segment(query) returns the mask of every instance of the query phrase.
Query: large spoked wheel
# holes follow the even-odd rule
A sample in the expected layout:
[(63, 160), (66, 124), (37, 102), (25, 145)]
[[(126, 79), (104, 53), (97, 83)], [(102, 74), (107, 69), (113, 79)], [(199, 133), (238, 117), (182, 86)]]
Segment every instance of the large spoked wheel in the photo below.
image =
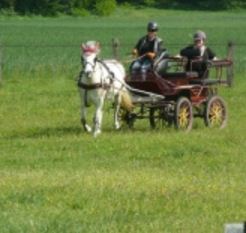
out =
[(191, 103), (189, 99), (185, 97), (182, 97), (178, 99), (175, 109), (175, 120), (174, 118), (175, 126), (176, 128), (186, 132), (188, 132), (192, 129), (193, 121), (193, 114), (192, 107)]
[(225, 127), (227, 123), (227, 108), (225, 102), (221, 97), (217, 96), (212, 96), (207, 102), (205, 109), (204, 117), (205, 125), (211, 128), (219, 128), (221, 129)]
[(169, 117), (167, 115), (164, 108), (150, 108), (149, 116), (149, 120), (151, 128), (153, 129), (157, 129), (165, 127), (170, 127), (172, 124), (172, 119)]

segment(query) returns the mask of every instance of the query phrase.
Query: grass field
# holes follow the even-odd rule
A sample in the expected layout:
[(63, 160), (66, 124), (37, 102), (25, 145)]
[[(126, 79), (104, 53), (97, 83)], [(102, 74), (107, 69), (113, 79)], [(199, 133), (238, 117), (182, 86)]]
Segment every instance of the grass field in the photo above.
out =
[(159, 23), (160, 27), (159, 35), (163, 38), (166, 46), (171, 54), (177, 54), (179, 50), (191, 42), (193, 33), (198, 29), (206, 31), (208, 38), (208, 44), (215, 50), (218, 57), (226, 57), (226, 48), (228, 41), (233, 41), (236, 45), (235, 53), (236, 65), (236, 69), (245, 71), (246, 53), (245, 25), (246, 19), (245, 12), (197, 12), (175, 11), (153, 10), (141, 10), (135, 11), (127, 9), (123, 10), (121, 9), (114, 15), (110, 17), (101, 18), (93, 16), (84, 18), (74, 18), (62, 17), (53, 19), (38, 17), (31, 18), (16, 17), (12, 18), (0, 17), (0, 41), (3, 46), (2, 52), (5, 75), (13, 77), (13, 72), (22, 73), (25, 75), (32, 76), (40, 72), (54, 73), (53, 75), (60, 73), (68, 75), (77, 72), (80, 61), (80, 43), (89, 40), (98, 40), (102, 45), (102, 57), (112, 57), (112, 53), (111, 42), (112, 38), (118, 38), (121, 44), (120, 49), (121, 60), (129, 60), (128, 54), (130, 53), (138, 38), (144, 34), (146, 30), (146, 25), (149, 20), (155, 20)]
[[(126, 54), (144, 30), (146, 21), (154, 17), (161, 22), (161, 34), (174, 44), (173, 52), (176, 44), (186, 44), (195, 28), (205, 28), (209, 35), (211, 44), (220, 44), (215, 48), (223, 54), (223, 44), (231, 37), (241, 43), (245, 44), (245, 14), (241, 12), (220, 12), (214, 13), (182, 12), (183, 18), (174, 11), (162, 11), (148, 10), (133, 12), (129, 10), (127, 18), (123, 16), (121, 11), (109, 18), (60, 18), (54, 19), (32, 18), (0, 18), (1, 40), (4, 45), (4, 78), (0, 92), (0, 233), (49, 232), (56, 233), (94, 232), (165, 233), (212, 233), (223, 232), (224, 224), (230, 222), (240, 222), (246, 220), (246, 169), (246, 123), (245, 95), (246, 85), (244, 68), (236, 67), (235, 84), (233, 88), (221, 88), (220, 93), (227, 102), (229, 113), (228, 126), (222, 130), (214, 130), (206, 128), (201, 120), (196, 118), (193, 131), (187, 134), (172, 129), (150, 130), (147, 121), (137, 122), (135, 130), (131, 131), (125, 127), (119, 132), (113, 131), (112, 110), (106, 105), (104, 117), (103, 134), (96, 139), (82, 131), (79, 121), (79, 98), (74, 78), (79, 70), (79, 45), (81, 41), (89, 39), (99, 39), (104, 44), (110, 43), (111, 38), (116, 35), (124, 42), (122, 54)], [(234, 55), (241, 61), (245, 58), (245, 46)], [(102, 56), (111, 56), (110, 47), (105, 46)], [(236, 32), (228, 35), (229, 28)]]

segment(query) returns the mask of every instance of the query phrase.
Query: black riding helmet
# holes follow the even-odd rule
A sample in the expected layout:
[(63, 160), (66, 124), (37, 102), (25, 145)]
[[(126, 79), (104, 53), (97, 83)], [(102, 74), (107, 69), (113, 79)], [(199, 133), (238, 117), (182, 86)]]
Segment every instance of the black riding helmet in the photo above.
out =
[(158, 31), (158, 24), (155, 22), (149, 22), (147, 26), (147, 31)]

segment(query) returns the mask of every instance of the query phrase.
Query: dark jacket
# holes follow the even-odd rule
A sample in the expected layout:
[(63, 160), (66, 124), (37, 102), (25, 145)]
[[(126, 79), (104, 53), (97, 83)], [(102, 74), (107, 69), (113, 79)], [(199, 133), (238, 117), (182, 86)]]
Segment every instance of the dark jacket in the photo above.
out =
[(146, 36), (142, 37), (138, 42), (135, 47), (135, 49), (137, 49), (139, 57), (149, 52), (153, 52), (157, 54), (159, 54), (163, 49), (163, 42), (161, 38), (157, 37), (153, 40), (150, 41), (148, 38), (147, 34)]
[[(180, 51), (180, 55), (188, 58), (188, 61), (186, 67), (186, 71), (197, 71), (200, 77), (203, 77), (205, 73), (206, 70), (207, 72), (207, 63), (208, 61), (213, 59), (216, 55), (215, 54), (210, 48), (206, 47), (205, 48), (203, 55), (201, 57), (201, 52), (199, 48), (194, 47), (194, 45), (191, 45), (186, 47)], [(198, 58), (201, 60), (194, 62), (191, 61)]]

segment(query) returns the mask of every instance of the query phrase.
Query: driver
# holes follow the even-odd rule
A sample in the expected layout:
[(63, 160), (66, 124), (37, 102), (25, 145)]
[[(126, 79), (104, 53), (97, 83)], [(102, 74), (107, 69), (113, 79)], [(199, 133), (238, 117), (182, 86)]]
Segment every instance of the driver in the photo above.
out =
[(163, 51), (163, 43), (162, 39), (157, 36), (158, 26), (159, 25), (155, 22), (149, 22), (147, 26), (147, 33), (144, 37), (140, 38), (133, 50), (132, 53), (137, 59), (132, 63), (130, 68), (132, 73), (134, 73), (137, 71), (141, 71), (141, 73), (146, 73), (147, 70), (149, 70), (153, 63), (153, 60), (158, 56), (161, 51)]
[[(215, 54), (210, 48), (206, 47), (205, 43), (206, 41), (206, 36), (205, 32), (201, 31), (197, 31), (193, 36), (193, 44), (188, 46), (184, 48), (180, 51), (180, 55), (185, 57), (189, 60), (188, 61), (185, 67), (186, 71), (197, 71), (200, 77), (206, 78), (207, 74), (206, 69), (207, 71), (207, 61), (216, 59), (216, 55)], [(197, 61), (192, 62), (195, 58)]]

